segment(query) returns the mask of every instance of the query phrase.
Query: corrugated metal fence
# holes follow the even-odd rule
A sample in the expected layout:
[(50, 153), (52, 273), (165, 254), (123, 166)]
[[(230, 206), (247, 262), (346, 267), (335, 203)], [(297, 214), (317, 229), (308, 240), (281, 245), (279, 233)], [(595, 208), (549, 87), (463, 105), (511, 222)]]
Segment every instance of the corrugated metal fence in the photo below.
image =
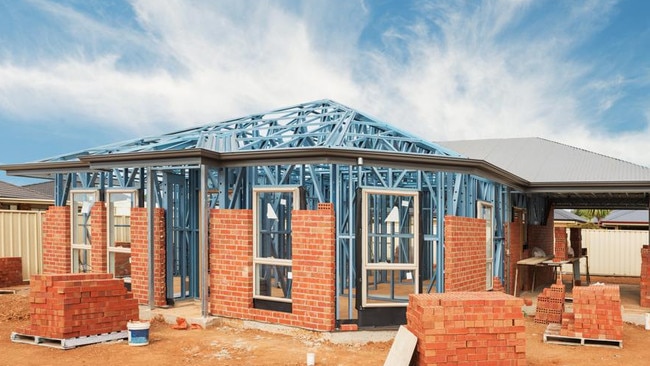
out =
[(23, 277), (24, 280), (29, 280), (30, 275), (42, 273), (42, 230), (43, 212), (39, 211), (30, 211), (0, 210), (0, 257), (22, 257)]
[[(582, 229), (582, 246), (588, 250), (589, 264), (590, 274), (595, 275), (618, 276), (640, 276), (641, 262), (640, 248), (649, 242), (648, 230), (610, 230)], [(581, 274), (585, 274), (585, 259), (581, 260)], [(570, 266), (564, 266), (566, 271), (571, 272)]]

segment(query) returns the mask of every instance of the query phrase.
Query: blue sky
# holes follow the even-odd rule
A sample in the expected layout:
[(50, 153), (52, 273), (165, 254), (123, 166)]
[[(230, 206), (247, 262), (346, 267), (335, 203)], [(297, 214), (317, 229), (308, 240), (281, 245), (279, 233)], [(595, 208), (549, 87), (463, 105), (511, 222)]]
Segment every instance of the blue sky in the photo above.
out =
[(504, 137), (543, 137), (650, 167), (650, 1), (588, 1), (443, 1), (357, 0), (269, 1), (249, 0), (215, 1), (104, 0), (0, 1), (0, 164), (22, 163), (136, 137), (154, 135), (327, 97), (372, 115), (384, 121), (434, 141)]

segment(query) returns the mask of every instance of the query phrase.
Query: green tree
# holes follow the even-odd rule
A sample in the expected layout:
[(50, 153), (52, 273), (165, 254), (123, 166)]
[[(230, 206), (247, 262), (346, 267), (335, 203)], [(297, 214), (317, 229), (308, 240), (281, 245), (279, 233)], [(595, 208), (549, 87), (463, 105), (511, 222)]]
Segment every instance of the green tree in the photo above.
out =
[(603, 218), (607, 216), (611, 211), (612, 210), (602, 209), (578, 209), (573, 212), (577, 215), (585, 218), (591, 222), (593, 218), (596, 218), (598, 222), (599, 221)]

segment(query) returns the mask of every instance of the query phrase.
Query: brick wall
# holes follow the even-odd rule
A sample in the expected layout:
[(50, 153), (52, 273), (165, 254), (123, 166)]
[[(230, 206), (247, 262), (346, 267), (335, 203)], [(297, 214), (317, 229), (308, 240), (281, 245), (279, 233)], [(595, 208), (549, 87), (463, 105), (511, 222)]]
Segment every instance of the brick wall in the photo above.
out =
[(8, 287), (15, 286), (23, 284), (22, 271), (22, 257), (2, 257), (0, 260), (0, 287)]
[(210, 310), (213, 315), (238, 318), (299, 327), (322, 331), (330, 331), (335, 329), (335, 226), (334, 213), (331, 204), (319, 204), (318, 210), (292, 210), (292, 275), (293, 279), (292, 296), (292, 312), (290, 313), (253, 308), (253, 234), (252, 227), (253, 219), (251, 210), (211, 210), (210, 217)]
[(641, 250), (641, 261), (640, 284), (640, 306), (645, 307), (650, 307), (650, 248), (648, 245), (644, 245)]
[[(148, 262), (149, 258), (148, 239), (148, 215), (147, 208), (136, 207), (131, 209), (131, 225), (130, 229), (131, 241), (131, 286), (134, 298), (141, 304), (148, 304), (149, 288), (149, 269)], [(166, 258), (165, 211), (161, 208), (154, 208), (154, 222), (153, 226), (154, 232), (154, 306), (166, 306), (165, 264)]]
[(565, 313), (562, 319), (562, 326), (559, 334), (563, 336), (594, 339), (615, 340), (622, 340), (622, 333), (623, 327), (619, 285), (593, 285), (584, 287), (574, 287), (572, 292), (573, 298), (573, 313)]
[(67, 274), (65, 275), (35, 275), (31, 277), (29, 298), (30, 308), (30, 325), (18, 331), (20, 333), (50, 338), (63, 339), (107, 333), (124, 330), (128, 321), (139, 319), (138, 306), (131, 293), (127, 293), (122, 281), (118, 279), (113, 279), (111, 274)]
[(525, 365), (526, 330), (522, 310), (523, 300), (500, 292), (466, 292), (450, 293), (437, 294), (410, 294), (407, 312), (407, 328), (418, 337), (414, 360), (414, 364), (419, 366), (428, 365)]
[(252, 243), (253, 237), (252, 226), (253, 222), (252, 210), (230, 210), (216, 209), (210, 211), (210, 236), (209, 240), (210, 244), (209, 254), (210, 258), (210, 312), (215, 315), (242, 318), (250, 318), (249, 311), (252, 307), (253, 277), (253, 250)]
[(43, 255), (43, 274), (69, 273), (71, 270), (71, 239), (70, 206), (50, 206), (45, 213), (42, 227), (43, 229)]
[[(554, 242), (553, 209), (552, 207), (549, 211), (549, 215), (546, 225), (528, 225), (527, 231), (528, 245), (529, 251), (531, 254), (534, 247), (539, 247), (548, 255), (553, 255), (554, 251)], [(541, 267), (535, 269), (536, 273), (536, 285), (550, 285), (554, 283), (554, 273), (553, 268), (547, 268)], [(526, 286), (532, 282), (532, 271), (529, 271), (528, 278), (526, 282)], [(527, 277), (521, 277), (525, 279)]]
[(445, 216), (444, 228), (445, 248), (445, 292), (464, 291), (485, 291), (486, 285), (486, 221), (482, 219), (452, 216)]
[(91, 229), (91, 269), (93, 273), (107, 273), (107, 210), (104, 202), (98, 201), (92, 206), (90, 219)]
[(570, 228), (570, 241), (571, 247), (573, 250), (575, 258), (576, 257), (580, 257), (581, 255), (582, 245), (582, 241), (581, 228)]

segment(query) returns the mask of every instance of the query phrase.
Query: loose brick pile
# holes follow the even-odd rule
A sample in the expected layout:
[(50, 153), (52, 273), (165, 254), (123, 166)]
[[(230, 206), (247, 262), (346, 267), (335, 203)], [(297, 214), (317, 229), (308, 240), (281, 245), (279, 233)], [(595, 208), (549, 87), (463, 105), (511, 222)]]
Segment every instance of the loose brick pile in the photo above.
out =
[(535, 323), (539, 323), (543, 324), (554, 323), (561, 324), (563, 315), (566, 290), (564, 284), (554, 284), (549, 288), (545, 288), (541, 294), (537, 298), (537, 302), (535, 319)]
[(31, 324), (27, 327), (16, 331), (24, 334), (49, 338), (64, 339), (121, 331), (127, 329), (126, 325), (129, 320), (139, 320), (139, 311), (137, 302), (133, 297), (131, 293), (127, 293), (122, 280), (113, 278), (111, 274), (67, 274), (65, 275), (35, 275), (31, 277), (29, 299)]
[(526, 365), (525, 349), (526, 335), (522, 310), (523, 300), (500, 292), (463, 292), (449, 293), (435, 294), (410, 294), (407, 312), (407, 327), (418, 339), (414, 360), (416, 365), (455, 365), (460, 364), (483, 365)]
[(640, 306), (645, 307), (650, 307), (650, 248), (648, 245), (644, 245), (641, 250), (641, 259), (640, 288)]
[(594, 285), (586, 287), (575, 287), (573, 290), (573, 313), (565, 313), (562, 319), (562, 326), (560, 332), (561, 336), (609, 340), (622, 340), (622, 330), (623, 326), (619, 285)]
[(0, 287), (8, 287), (15, 286), (23, 284), (22, 269), (22, 257), (2, 257), (0, 260)]
[(504, 293), (506, 292), (500, 277), (494, 277), (493, 280), (493, 291), (504, 292)]

